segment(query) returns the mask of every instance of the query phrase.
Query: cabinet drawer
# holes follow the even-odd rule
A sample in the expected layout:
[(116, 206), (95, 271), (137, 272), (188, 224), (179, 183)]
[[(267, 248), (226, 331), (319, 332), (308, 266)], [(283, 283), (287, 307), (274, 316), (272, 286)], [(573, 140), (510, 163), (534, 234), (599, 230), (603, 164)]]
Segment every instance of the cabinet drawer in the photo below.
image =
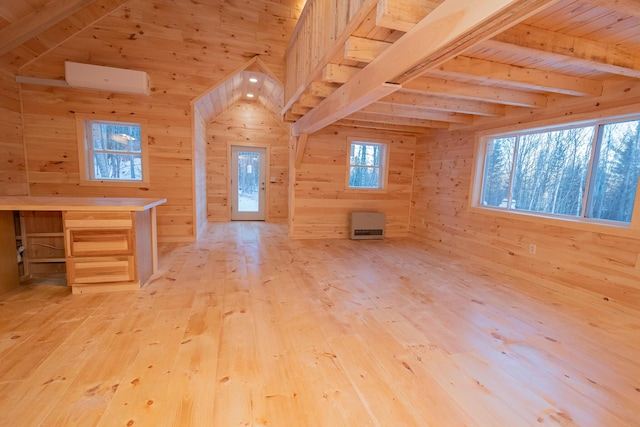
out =
[(87, 256), (118, 255), (133, 255), (132, 238), (132, 229), (83, 230), (68, 229), (69, 237), (69, 252), (72, 257)]
[(131, 212), (84, 212), (68, 211), (64, 213), (64, 225), (65, 229), (76, 228), (117, 228), (124, 229), (133, 227), (133, 218)]
[(131, 281), (135, 280), (134, 258), (130, 256), (114, 256), (110, 257), (68, 259), (67, 272), (70, 285), (77, 284), (103, 283)]

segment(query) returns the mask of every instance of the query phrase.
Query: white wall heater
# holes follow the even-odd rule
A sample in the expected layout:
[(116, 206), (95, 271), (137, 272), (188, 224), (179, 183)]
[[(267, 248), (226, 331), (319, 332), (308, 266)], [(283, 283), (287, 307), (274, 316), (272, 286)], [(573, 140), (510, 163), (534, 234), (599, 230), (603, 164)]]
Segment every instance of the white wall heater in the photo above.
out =
[(150, 92), (148, 74), (142, 71), (86, 64), (67, 61), (65, 63), (65, 79), (71, 87), (94, 89), (112, 92), (145, 95), (149, 95)]
[(354, 240), (363, 240), (384, 239), (386, 218), (384, 213), (378, 212), (352, 212), (350, 222), (350, 238)]

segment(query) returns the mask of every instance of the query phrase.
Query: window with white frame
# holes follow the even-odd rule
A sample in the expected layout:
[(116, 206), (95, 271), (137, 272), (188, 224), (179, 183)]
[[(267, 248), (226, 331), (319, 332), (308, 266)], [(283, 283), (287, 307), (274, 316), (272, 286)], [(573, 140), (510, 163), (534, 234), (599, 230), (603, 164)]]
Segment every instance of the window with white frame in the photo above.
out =
[(387, 144), (382, 142), (373, 142), (351, 139), (349, 142), (349, 151), (348, 168), (349, 172), (348, 181), (348, 187), (352, 189), (381, 189), (385, 188), (387, 168)]
[(477, 205), (499, 209), (528, 212), (585, 219), (630, 223), (633, 211), (640, 172), (640, 117), (610, 119), (610, 120), (517, 132), (491, 136), (485, 140), (481, 191)]
[(123, 121), (101, 120), (79, 117), (78, 124), (82, 131), (82, 141), (78, 144), (86, 181), (103, 182), (131, 182), (136, 183), (147, 182), (146, 147), (146, 138), (143, 123)]

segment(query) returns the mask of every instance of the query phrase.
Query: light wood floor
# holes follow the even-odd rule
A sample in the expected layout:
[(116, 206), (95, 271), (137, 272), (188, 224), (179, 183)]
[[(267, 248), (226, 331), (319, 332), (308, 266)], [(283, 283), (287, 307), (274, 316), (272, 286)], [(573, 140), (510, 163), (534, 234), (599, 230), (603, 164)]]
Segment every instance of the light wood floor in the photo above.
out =
[(562, 295), (549, 289), (507, 280), (426, 249), (409, 240), (365, 241), (288, 241), (285, 226), (261, 223), (212, 224), (198, 244), (161, 246), (160, 275), (138, 292), (72, 296), (66, 288), (42, 285), (22, 288), (0, 298), (0, 426), (320, 426), (325, 427), (396, 426), (640, 426), (640, 316), (582, 294)]

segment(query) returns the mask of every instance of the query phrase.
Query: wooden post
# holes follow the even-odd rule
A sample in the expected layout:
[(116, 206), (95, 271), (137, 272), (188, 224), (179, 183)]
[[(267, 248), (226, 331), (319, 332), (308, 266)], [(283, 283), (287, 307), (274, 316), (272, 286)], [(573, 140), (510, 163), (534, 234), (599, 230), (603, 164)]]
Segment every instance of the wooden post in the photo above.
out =
[(19, 286), (19, 276), (16, 247), (16, 242), (15, 229), (13, 217), (13, 211), (0, 211), (0, 295)]

